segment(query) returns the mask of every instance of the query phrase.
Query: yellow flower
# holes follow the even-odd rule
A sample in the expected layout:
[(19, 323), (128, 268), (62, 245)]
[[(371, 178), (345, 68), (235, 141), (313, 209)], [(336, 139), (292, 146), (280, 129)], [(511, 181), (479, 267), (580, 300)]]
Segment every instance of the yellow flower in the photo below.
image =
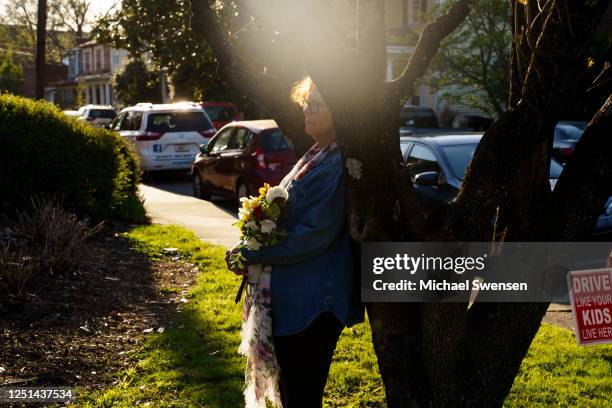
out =
[(259, 194), (261, 195), (265, 195), (269, 189), (270, 187), (271, 186), (267, 183), (264, 183), (264, 186), (260, 188), (259, 189)]

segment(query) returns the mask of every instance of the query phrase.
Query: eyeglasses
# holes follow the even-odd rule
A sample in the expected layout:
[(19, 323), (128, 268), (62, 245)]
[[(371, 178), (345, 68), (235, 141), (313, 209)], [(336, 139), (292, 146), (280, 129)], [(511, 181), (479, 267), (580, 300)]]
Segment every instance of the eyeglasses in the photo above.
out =
[(310, 102), (306, 101), (303, 106), (303, 109), (311, 113), (317, 113), (321, 110), (322, 106), (324, 109), (325, 105), (319, 102)]

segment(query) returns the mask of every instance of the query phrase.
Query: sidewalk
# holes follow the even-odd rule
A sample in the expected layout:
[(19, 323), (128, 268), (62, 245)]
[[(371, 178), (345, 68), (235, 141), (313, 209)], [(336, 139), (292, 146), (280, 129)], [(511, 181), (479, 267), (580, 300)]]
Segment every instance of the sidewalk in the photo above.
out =
[(145, 207), (152, 222), (162, 224), (174, 224), (182, 226), (194, 232), (201, 239), (227, 247), (232, 246), (238, 242), (239, 232), (237, 228), (230, 225), (238, 218), (210, 202), (183, 195), (173, 193), (146, 185), (140, 184), (140, 192), (145, 200)]

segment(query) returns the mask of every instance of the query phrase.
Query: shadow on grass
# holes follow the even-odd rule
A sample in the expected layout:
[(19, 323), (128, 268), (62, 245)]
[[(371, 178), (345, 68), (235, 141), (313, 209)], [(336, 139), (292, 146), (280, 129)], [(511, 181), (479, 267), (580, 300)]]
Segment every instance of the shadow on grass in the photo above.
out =
[(83, 397), (79, 406), (92, 407), (124, 407), (141, 406), (164, 407), (236, 407), (244, 405), (242, 396), (244, 360), (238, 353), (240, 322), (240, 308), (233, 303), (232, 294), (237, 284), (237, 278), (224, 270), (223, 249), (190, 239), (181, 232), (174, 235), (168, 227), (158, 230), (153, 227), (148, 227), (132, 236), (139, 249), (155, 257), (166, 243), (176, 245), (180, 253), (199, 266), (200, 270), (197, 281), (186, 296), (188, 302), (181, 305), (168, 328), (162, 333), (149, 334), (142, 342), (138, 351), (132, 356), (133, 366), (117, 375), (117, 384), (109, 389), (99, 391)]

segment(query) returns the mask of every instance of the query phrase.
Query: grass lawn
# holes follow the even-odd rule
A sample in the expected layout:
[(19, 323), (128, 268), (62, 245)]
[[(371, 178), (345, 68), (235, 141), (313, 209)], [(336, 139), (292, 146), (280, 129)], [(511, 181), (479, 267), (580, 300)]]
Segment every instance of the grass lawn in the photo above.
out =
[[(224, 269), (224, 249), (201, 242), (194, 234), (179, 227), (154, 225), (135, 228), (128, 234), (137, 249), (151, 257), (165, 256), (163, 248), (176, 247), (184, 258), (199, 265), (201, 272), (174, 327), (160, 333), (149, 334), (142, 342), (139, 351), (133, 357), (138, 363), (133, 367), (117, 374), (117, 383), (113, 387), (81, 396), (78, 406), (91, 407), (236, 407), (242, 406), (243, 360), (238, 353), (241, 308), (233, 303), (240, 279)], [(544, 324), (534, 341), (506, 402), (505, 407), (612, 407), (612, 346), (584, 348), (576, 345), (573, 334), (567, 330)], [(327, 407), (385, 407), (384, 392), (371, 343), (370, 326), (366, 323), (345, 330), (339, 342), (331, 369), (324, 402)], [(178, 288), (166, 288), (171, 292)]]

